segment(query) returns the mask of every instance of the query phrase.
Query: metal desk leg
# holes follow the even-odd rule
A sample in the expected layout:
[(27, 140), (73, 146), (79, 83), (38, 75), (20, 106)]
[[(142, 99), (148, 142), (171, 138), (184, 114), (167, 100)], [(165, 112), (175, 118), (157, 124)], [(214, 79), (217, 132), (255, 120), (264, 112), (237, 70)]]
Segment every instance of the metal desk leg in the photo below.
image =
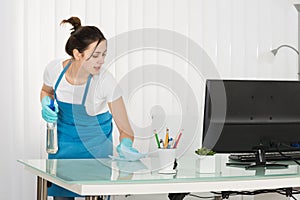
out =
[(37, 179), (37, 200), (47, 200), (47, 180), (44, 179), (38, 176)]
[(47, 200), (47, 195), (48, 197), (47, 192), (47, 180), (45, 179), (43, 179), (43, 185), (42, 196), (42, 200)]
[(42, 178), (38, 176), (37, 177), (37, 200), (41, 200), (42, 186)]

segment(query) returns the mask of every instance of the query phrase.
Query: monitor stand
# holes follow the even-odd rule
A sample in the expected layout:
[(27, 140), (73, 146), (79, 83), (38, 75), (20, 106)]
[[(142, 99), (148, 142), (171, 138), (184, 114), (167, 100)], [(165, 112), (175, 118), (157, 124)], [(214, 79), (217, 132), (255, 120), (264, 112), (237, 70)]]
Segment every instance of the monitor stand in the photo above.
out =
[(287, 164), (271, 163), (267, 163), (266, 160), (265, 152), (266, 147), (262, 146), (257, 146), (259, 147), (254, 147), (255, 159), (256, 160), (255, 163), (251, 163), (247, 162), (248, 163), (235, 163), (237, 162), (231, 163), (226, 163), (226, 165), (231, 166), (244, 166), (246, 170), (247, 169), (251, 169), (264, 168), (272, 169), (270, 168), (278, 169), (287, 168), (288, 166)]
[(247, 165), (245, 168), (248, 169), (253, 169), (258, 167), (275, 168), (285, 168), (289, 166), (287, 164), (271, 163), (267, 163), (266, 160), (265, 152), (266, 147), (263, 146), (253, 147), (254, 151), (256, 160), (254, 164)]

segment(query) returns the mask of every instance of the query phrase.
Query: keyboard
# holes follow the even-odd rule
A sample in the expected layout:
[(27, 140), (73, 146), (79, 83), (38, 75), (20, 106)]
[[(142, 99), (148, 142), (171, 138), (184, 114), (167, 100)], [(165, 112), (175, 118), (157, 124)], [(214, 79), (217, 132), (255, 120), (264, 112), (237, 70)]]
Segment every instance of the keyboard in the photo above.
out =
[[(267, 152), (265, 153), (266, 161), (286, 161), (294, 159), (296, 160), (300, 160), (300, 151), (290, 151), (282, 153), (286, 156), (283, 156), (277, 152)], [(255, 155), (254, 153), (234, 153), (229, 155), (229, 159), (234, 161), (245, 162), (251, 162), (256, 160)]]

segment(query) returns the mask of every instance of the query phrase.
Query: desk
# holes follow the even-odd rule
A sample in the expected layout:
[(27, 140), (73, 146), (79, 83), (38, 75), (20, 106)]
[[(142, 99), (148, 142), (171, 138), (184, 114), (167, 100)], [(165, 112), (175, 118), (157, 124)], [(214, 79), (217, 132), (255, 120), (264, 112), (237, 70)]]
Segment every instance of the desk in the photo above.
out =
[(196, 156), (186, 157), (184, 156), (178, 159), (178, 171), (176, 175), (164, 175), (158, 173), (159, 165), (157, 158), (146, 158), (136, 162), (113, 161), (110, 159), (63, 159), (55, 160), (41, 159), (17, 160), (28, 170), (38, 177), (38, 199), (45, 200), (47, 196), (46, 189), (46, 182), (49, 181), (81, 195), (86, 196), (86, 199), (96, 199), (96, 196), (103, 195), (149, 194), (174, 193), (202, 192), (217, 191), (245, 191), (263, 189), (298, 187), (300, 186), (300, 173), (299, 166), (292, 163), (285, 169), (277, 169), (257, 171), (255, 170), (246, 170), (243, 168), (226, 166), (227, 158), (221, 157), (217, 160), (215, 173), (206, 174), (195, 172), (195, 162)]

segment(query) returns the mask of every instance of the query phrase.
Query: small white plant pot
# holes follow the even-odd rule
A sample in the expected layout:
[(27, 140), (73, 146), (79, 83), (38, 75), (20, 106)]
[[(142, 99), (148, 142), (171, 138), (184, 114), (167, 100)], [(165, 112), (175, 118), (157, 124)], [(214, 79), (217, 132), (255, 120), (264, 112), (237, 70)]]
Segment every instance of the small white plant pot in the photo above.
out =
[(196, 172), (201, 173), (215, 173), (216, 169), (216, 156), (214, 155), (205, 155), (207, 156), (198, 155), (198, 158), (196, 160)]

